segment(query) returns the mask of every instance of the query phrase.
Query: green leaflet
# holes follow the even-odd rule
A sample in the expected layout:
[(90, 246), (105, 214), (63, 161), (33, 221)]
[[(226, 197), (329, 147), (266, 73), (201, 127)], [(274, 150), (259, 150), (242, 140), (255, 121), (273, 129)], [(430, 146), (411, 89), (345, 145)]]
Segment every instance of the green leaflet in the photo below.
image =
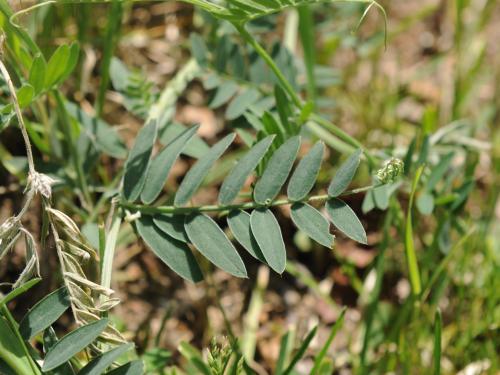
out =
[(299, 201), (305, 198), (314, 186), (321, 165), (324, 149), (324, 144), (321, 142), (317, 142), (304, 158), (300, 161), (291, 178), (288, 185), (287, 194), (290, 199), (294, 201)]
[(152, 161), (149, 169), (147, 175), (143, 190), (141, 194), (141, 200), (146, 204), (152, 203), (158, 196), (161, 192), (166, 181), (169, 173), (173, 165), (188, 142), (194, 135), (199, 127), (198, 125), (186, 130), (165, 147)]
[(174, 204), (178, 206), (186, 204), (202, 183), (204, 179), (213, 165), (221, 156), (224, 152), (234, 140), (235, 134), (229, 134), (216, 144), (200, 159), (196, 163), (188, 172), (180, 185), (175, 197)]
[(30, 69), (28, 82), (33, 86), (36, 95), (41, 92), (44, 88), (47, 65), (43, 56), (40, 54), (34, 58)]
[(184, 242), (190, 242), (185, 232), (184, 225), (184, 215), (162, 214), (158, 214), (153, 217), (153, 220), (156, 226), (168, 235), (177, 240)]
[(184, 243), (172, 238), (162, 231), (153, 223), (153, 219), (148, 216), (142, 216), (137, 222), (137, 229), (139, 234), (154, 253), (171, 269), (185, 279), (193, 282), (197, 282), (203, 280), (203, 275), (195, 258), (188, 246)]
[(297, 227), (308, 235), (309, 237), (325, 247), (332, 248), (334, 243), (334, 237), (330, 232), (330, 224), (320, 212), (308, 204), (304, 203), (294, 203), (291, 208), (291, 216), (292, 220)]
[(240, 94), (231, 102), (227, 108), (225, 115), (227, 120), (233, 120), (239, 117), (245, 112), (247, 108), (256, 102), (261, 96), (258, 90), (253, 89), (249, 89), (244, 91)]
[(367, 239), (365, 231), (360, 221), (354, 212), (346, 203), (341, 200), (333, 197), (332, 199), (328, 200), (325, 206), (331, 221), (335, 227), (345, 234), (348, 237), (363, 244), (367, 244)]
[(125, 164), (125, 168), (123, 184), (123, 193), (125, 198), (129, 201), (135, 201), (139, 196), (143, 188), (150, 163), (152, 150), (156, 139), (157, 131), (157, 125), (155, 119), (144, 126), (139, 132)]
[(265, 208), (258, 208), (252, 212), (250, 220), (252, 233), (254, 236), (269, 266), (278, 273), (282, 274), (285, 269), (286, 263), (286, 251), (278, 222), (270, 210)]
[(34, 88), (29, 84), (24, 84), (17, 92), (17, 97), (20, 108), (24, 108), (31, 104), (31, 102), (34, 96)]
[(41, 278), (34, 278), (19, 286), (10, 292), (0, 300), (0, 308), (2, 307), (20, 295), (24, 293), (32, 287), (37, 284), (41, 281)]
[(68, 45), (64, 44), (58, 47), (52, 55), (49, 60), (47, 64), (45, 79), (45, 87), (49, 88), (57, 82), (63, 75), (65, 71), (67, 64), (69, 60), (70, 50)]
[(276, 150), (269, 161), (260, 180), (256, 184), (254, 192), (254, 198), (257, 203), (264, 204), (270, 203), (276, 196), (285, 182), (289, 174), (297, 155), (300, 145), (300, 136), (296, 136), (291, 138)]
[(93, 342), (106, 328), (108, 323), (108, 319), (102, 319), (83, 326), (73, 331), (62, 338), (53, 346), (46, 356), (41, 370), (45, 372), (51, 370), (66, 362)]
[(59, 318), (70, 305), (69, 296), (66, 287), (62, 287), (49, 294), (35, 304), (20, 322), (19, 331), (22, 337), (27, 340), (33, 338), (34, 336), (48, 327)]
[(251, 231), (250, 220), (250, 214), (242, 210), (234, 210), (229, 213), (227, 220), (230, 229), (237, 241), (255, 258), (263, 262), (266, 262), (261, 250), (253, 235)]
[(123, 344), (108, 351), (94, 358), (79, 371), (77, 375), (99, 375), (103, 374), (105, 370), (115, 362), (121, 355), (130, 350), (134, 347), (134, 344), (130, 343), (126, 344)]
[(210, 108), (217, 108), (223, 105), (230, 100), (233, 95), (238, 91), (238, 85), (232, 81), (228, 81), (221, 84), (218, 88), (216, 93), (214, 97), (209, 104)]
[(433, 212), (435, 203), (433, 195), (425, 191), (421, 193), (417, 199), (416, 204), (418, 209), (421, 214), (425, 215), (429, 215)]
[(107, 372), (106, 375), (143, 375), (144, 373), (144, 365), (142, 361), (140, 360), (135, 360), (130, 362), (116, 368), (111, 371)]
[(221, 229), (209, 216), (202, 214), (194, 214), (186, 217), (185, 226), (186, 232), (190, 240), (197, 249), (209, 260), (218, 267), (231, 274), (237, 277), (248, 277), (245, 266), (237, 251)]
[(362, 151), (361, 149), (358, 149), (343, 163), (337, 171), (332, 180), (328, 189), (328, 195), (332, 197), (336, 197), (346, 190), (353, 178), (358, 168)]
[(274, 134), (265, 138), (252, 147), (248, 153), (237, 163), (225, 179), (221, 187), (219, 195), (219, 202), (222, 204), (229, 204), (235, 199), (248, 177), (256, 167), (269, 148), (274, 139)]

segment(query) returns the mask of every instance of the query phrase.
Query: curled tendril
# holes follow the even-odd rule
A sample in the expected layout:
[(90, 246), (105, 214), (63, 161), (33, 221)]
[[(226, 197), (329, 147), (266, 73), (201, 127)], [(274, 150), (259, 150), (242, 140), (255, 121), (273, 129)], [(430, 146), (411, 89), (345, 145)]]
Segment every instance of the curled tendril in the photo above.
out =
[(395, 158), (391, 158), (385, 162), (383, 167), (377, 171), (376, 176), (383, 184), (391, 183), (395, 181), (404, 171), (404, 163), (401, 159)]

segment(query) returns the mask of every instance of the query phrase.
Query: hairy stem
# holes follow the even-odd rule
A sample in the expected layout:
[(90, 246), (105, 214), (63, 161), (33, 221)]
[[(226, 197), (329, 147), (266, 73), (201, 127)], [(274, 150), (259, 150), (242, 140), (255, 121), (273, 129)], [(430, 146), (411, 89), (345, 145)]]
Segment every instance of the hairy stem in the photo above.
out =
[(29, 171), (30, 175), (36, 173), (35, 169), (33, 156), (32, 149), (28, 134), (23, 118), (16, 94), (16, 90), (13, 84), (10, 76), (6, 67), (0, 58), (0, 70), (9, 88), (10, 93), (12, 100), (13, 105), (17, 116), (19, 125), (23, 138), (26, 150)]
[[(169, 206), (159, 206), (155, 207), (131, 203), (129, 202), (121, 202), (120, 205), (124, 208), (131, 210), (139, 211), (145, 214), (167, 213), (170, 214), (185, 214), (201, 212), (223, 212), (238, 209), (242, 210), (253, 209), (261, 207), (272, 207), (292, 204), (297, 202), (286, 198), (284, 199), (276, 200), (267, 205), (265, 205), (255, 202), (247, 202), (239, 204), (219, 205), (209, 205), (185, 207)], [(332, 198), (326, 194), (322, 195), (312, 196), (302, 201), (304, 203), (312, 203), (325, 201)], [(346, 191), (340, 195), (345, 196), (368, 191), (378, 186), (370, 185), (368, 186)]]

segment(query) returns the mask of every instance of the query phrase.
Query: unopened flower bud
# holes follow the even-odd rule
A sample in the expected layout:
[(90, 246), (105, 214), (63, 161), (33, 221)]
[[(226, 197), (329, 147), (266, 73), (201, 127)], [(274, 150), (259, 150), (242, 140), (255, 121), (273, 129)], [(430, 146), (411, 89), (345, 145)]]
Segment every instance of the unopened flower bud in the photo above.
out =
[(394, 182), (398, 176), (402, 174), (404, 170), (404, 163), (401, 159), (395, 158), (391, 158), (385, 162), (383, 167), (377, 171), (376, 177), (384, 184), (386, 184)]

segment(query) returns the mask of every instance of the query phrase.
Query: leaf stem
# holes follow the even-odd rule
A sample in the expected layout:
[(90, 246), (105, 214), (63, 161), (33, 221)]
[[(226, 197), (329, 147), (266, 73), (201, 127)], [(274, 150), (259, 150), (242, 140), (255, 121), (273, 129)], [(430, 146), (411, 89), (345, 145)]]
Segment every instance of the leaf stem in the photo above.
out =
[[(151, 206), (136, 204), (128, 202), (121, 202), (120, 205), (124, 208), (131, 210), (135, 210), (145, 214), (155, 214), (159, 213), (170, 214), (184, 214), (204, 212), (223, 212), (237, 209), (244, 210), (253, 209), (261, 207), (274, 207), (292, 204), (298, 202), (286, 198), (284, 199), (276, 200), (267, 205), (265, 205), (255, 202), (247, 202), (239, 204), (217, 205), (189, 206), (185, 207), (171, 206), (159, 206), (155, 207)], [(325, 194), (321, 195), (312, 196), (300, 202), (307, 203), (322, 202), (331, 198), (329, 195)], [(342, 196), (347, 196), (367, 191), (378, 186), (371, 185), (346, 191), (340, 195)]]

